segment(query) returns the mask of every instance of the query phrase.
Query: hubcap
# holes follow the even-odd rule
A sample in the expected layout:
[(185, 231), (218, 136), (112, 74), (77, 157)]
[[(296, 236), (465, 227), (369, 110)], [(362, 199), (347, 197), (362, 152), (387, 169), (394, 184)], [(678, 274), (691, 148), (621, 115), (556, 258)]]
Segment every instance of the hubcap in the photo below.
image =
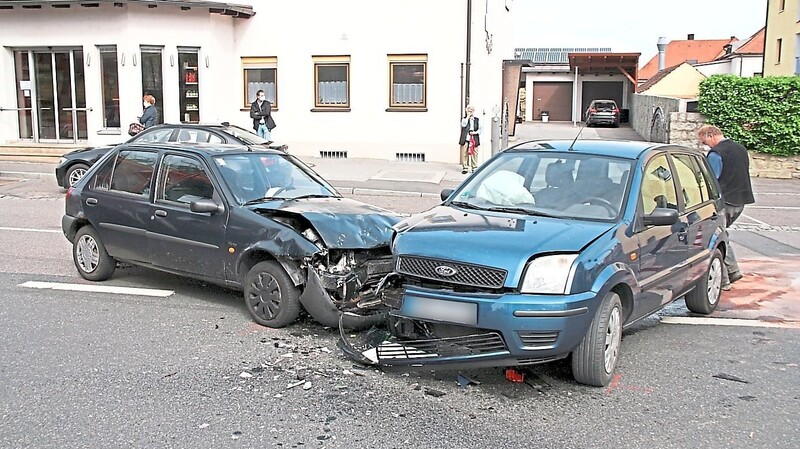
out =
[(69, 185), (72, 186), (76, 183), (86, 174), (87, 170), (85, 169), (76, 169), (70, 173), (69, 180)]
[(722, 279), (722, 263), (719, 258), (714, 258), (709, 269), (707, 288), (707, 299), (710, 305), (715, 305), (718, 301), (720, 296)]
[(83, 271), (87, 273), (91, 273), (97, 268), (99, 261), (99, 250), (96, 241), (90, 236), (84, 235), (79, 240), (76, 246), (76, 256), (78, 264)]
[(252, 281), (248, 298), (248, 302), (252, 310), (260, 317), (266, 320), (274, 319), (277, 315), (280, 309), (281, 295), (280, 287), (276, 279), (270, 273), (262, 272)]
[(620, 310), (618, 307), (614, 307), (610, 314), (606, 331), (604, 356), (605, 366), (605, 371), (610, 374), (614, 369), (618, 355), (621, 340), (620, 321)]

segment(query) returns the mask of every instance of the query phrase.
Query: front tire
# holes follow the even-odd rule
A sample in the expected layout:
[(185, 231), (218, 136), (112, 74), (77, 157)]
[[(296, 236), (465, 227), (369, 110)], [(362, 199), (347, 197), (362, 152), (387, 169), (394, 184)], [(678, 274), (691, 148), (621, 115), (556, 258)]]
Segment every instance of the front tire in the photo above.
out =
[(264, 261), (253, 266), (246, 276), (244, 286), (244, 301), (250, 315), (258, 324), (268, 327), (275, 328), (285, 327), (293, 322), (298, 318), (300, 309), (299, 291), (281, 265), (273, 261)]
[(65, 174), (64, 185), (68, 188), (73, 186), (85, 175), (89, 168), (89, 166), (81, 163), (79, 163), (70, 167)]
[(597, 311), (584, 338), (572, 354), (572, 370), (575, 380), (583, 384), (600, 387), (607, 386), (610, 382), (619, 360), (619, 352), (621, 344), (623, 312), (621, 301), (618, 295), (612, 292), (606, 296)]
[(709, 314), (715, 310), (719, 302), (721, 291), (723, 272), (724, 269), (722, 252), (716, 247), (707, 271), (704, 277), (700, 279), (694, 289), (687, 293), (684, 298), (687, 308), (692, 312), (703, 314)]
[(80, 275), (87, 280), (96, 281), (103, 281), (109, 279), (113, 274), (116, 268), (116, 262), (107, 252), (97, 233), (92, 227), (87, 225), (79, 229), (73, 241), (73, 260)]

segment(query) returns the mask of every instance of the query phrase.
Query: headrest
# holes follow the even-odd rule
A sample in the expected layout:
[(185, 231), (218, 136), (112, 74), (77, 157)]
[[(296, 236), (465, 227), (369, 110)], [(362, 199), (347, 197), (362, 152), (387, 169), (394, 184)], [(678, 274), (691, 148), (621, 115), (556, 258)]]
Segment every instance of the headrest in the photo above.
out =
[(545, 180), (548, 186), (557, 187), (566, 187), (572, 184), (574, 180), (572, 176), (572, 169), (562, 161), (558, 161), (551, 163), (547, 166), (545, 174)]

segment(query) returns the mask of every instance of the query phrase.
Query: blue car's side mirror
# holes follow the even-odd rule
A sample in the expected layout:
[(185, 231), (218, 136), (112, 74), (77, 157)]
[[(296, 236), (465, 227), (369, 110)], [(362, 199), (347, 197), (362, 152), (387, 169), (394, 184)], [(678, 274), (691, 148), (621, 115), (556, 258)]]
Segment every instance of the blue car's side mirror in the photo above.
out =
[(440, 196), (441, 200), (444, 201), (452, 194), (454, 190), (452, 189), (445, 189), (441, 191)]
[(655, 208), (651, 214), (644, 216), (644, 224), (647, 225), (662, 226), (671, 225), (678, 222), (679, 216), (677, 210), (668, 208)]

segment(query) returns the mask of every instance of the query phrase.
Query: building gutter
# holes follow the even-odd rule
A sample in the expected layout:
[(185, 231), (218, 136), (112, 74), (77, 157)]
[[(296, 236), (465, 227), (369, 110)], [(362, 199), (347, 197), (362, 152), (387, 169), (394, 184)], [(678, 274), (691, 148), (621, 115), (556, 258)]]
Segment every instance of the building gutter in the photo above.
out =
[(766, 48), (768, 44), (768, 26), (769, 20), (770, 0), (767, 0), (766, 9), (765, 19), (764, 40), (764, 47), (762, 50), (762, 67), (761, 76), (765, 77), (766, 53)]

